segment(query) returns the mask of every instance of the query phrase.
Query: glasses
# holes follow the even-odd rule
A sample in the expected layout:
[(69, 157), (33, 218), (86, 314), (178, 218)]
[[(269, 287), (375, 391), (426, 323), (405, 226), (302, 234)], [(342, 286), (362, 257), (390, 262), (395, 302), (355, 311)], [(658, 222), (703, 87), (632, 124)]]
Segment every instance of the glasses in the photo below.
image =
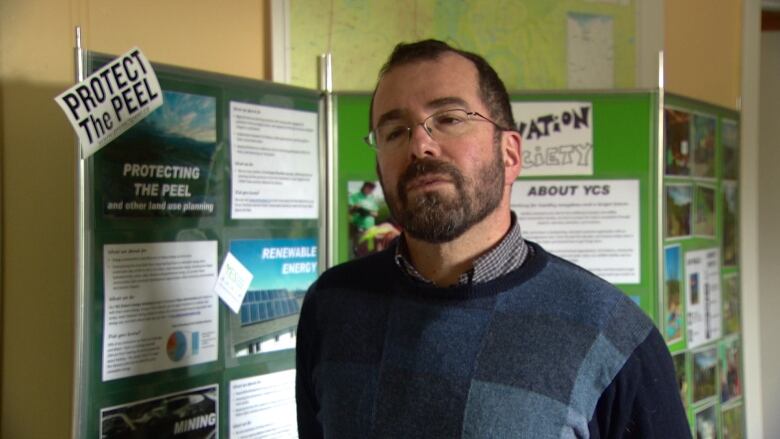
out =
[(437, 112), (427, 117), (421, 122), (411, 127), (406, 125), (401, 121), (392, 121), (379, 126), (368, 134), (364, 139), (367, 144), (379, 150), (391, 150), (406, 145), (411, 139), (412, 130), (418, 125), (422, 125), (428, 135), (435, 141), (439, 142), (457, 138), (468, 134), (473, 126), (469, 122), (478, 121), (488, 121), (502, 131), (510, 130), (505, 128), (488, 118), (476, 112), (469, 112), (463, 109), (450, 109)]

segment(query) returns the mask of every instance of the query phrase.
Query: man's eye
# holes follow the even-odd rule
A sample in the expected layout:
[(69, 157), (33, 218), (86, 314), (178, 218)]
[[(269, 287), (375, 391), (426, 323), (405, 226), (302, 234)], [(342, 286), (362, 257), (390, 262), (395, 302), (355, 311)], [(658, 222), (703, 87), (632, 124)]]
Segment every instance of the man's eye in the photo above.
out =
[(440, 115), (435, 118), (435, 124), (440, 126), (455, 125), (462, 123), (464, 121), (462, 117), (460, 117), (453, 115)]
[(405, 127), (397, 126), (399, 127), (394, 127), (388, 128), (383, 136), (384, 142), (391, 142), (400, 138), (404, 135), (407, 131)]

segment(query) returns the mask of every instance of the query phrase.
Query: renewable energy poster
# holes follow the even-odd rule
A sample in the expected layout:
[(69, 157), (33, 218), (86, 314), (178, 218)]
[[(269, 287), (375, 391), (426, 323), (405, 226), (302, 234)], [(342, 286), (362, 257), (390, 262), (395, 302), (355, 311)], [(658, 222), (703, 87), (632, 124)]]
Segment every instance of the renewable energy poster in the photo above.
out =
[(233, 240), (230, 244), (230, 253), (253, 274), (252, 281), (237, 314), (231, 314), (232, 354), (239, 357), (284, 349), (290, 349), (294, 347), (298, 315), (305, 293), (318, 274), (317, 249), (317, 240), (313, 237), (298, 239), (249, 239)]

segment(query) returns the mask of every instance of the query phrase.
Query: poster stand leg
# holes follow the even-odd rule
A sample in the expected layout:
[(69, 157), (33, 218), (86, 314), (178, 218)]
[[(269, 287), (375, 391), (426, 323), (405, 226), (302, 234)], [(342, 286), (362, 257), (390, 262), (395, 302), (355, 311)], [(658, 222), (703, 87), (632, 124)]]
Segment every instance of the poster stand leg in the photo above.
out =
[[(74, 233), (75, 241), (75, 317), (75, 333), (73, 362), (73, 408), (71, 437), (75, 439), (83, 436), (85, 417), (84, 411), (86, 406), (84, 399), (86, 392), (85, 386), (87, 382), (84, 375), (85, 371), (83, 362), (86, 336), (83, 332), (85, 327), (84, 323), (86, 300), (85, 279), (86, 275), (85, 268), (85, 220), (86, 216), (85, 205), (86, 194), (85, 189), (85, 162), (81, 152), (80, 142), (76, 139), (75, 146), (76, 165), (75, 186), (75, 229)], [(85, 77), (84, 50), (82, 46), (81, 26), (75, 26), (75, 47), (74, 52), (75, 78), (77, 83), (82, 81)]]
[(318, 253), (325, 256), (324, 262), (320, 256), (320, 268), (326, 269), (334, 265), (337, 259), (336, 254), (337, 248), (335, 241), (337, 223), (336, 214), (336, 198), (337, 194), (336, 181), (338, 181), (337, 168), (336, 164), (338, 161), (335, 136), (333, 128), (335, 126), (333, 86), (332, 81), (332, 53), (326, 53), (319, 56), (319, 85), (324, 97), (324, 140), (325, 149), (323, 162), (325, 166), (323, 174), (325, 178), (325, 196), (323, 197), (325, 206), (324, 219), (321, 223), (325, 228), (324, 233), (319, 233), (322, 241), (319, 247), (323, 250)]

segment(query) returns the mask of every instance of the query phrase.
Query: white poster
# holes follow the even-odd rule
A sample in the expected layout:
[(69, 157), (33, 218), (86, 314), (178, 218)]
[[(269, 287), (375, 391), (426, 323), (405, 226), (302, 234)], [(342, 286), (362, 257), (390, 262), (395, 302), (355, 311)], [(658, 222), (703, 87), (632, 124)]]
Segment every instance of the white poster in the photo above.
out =
[(721, 337), (721, 308), (720, 271), (720, 253), (718, 248), (693, 251), (685, 253), (687, 330), (688, 328), (688, 348), (694, 348)]
[(633, 180), (517, 180), (513, 187), (511, 205), (518, 217), (524, 237), (540, 244), (547, 250), (587, 269), (612, 283), (625, 284), (635, 284), (640, 282), (639, 213), (639, 181)]
[(567, 65), (568, 87), (575, 88), (610, 89), (614, 87), (614, 63), (613, 18), (609, 16), (574, 13), (569, 12), (567, 16)]
[(298, 437), (297, 428), (295, 393), (295, 369), (279, 372), (230, 381), (230, 438), (235, 439), (272, 438), (287, 438), (294, 439)]
[(217, 297), (213, 290), (217, 271), (217, 241), (192, 241), (184, 242), (114, 244), (104, 245), (104, 323), (102, 377), (104, 381), (217, 360), (218, 328)]
[(134, 48), (110, 62), (80, 82), (56, 97), (55, 100), (65, 113), (78, 136), (82, 150), (82, 157), (86, 158), (104, 146), (163, 104), (163, 94), (152, 67), (139, 48)]
[(230, 102), (231, 168), (232, 172), (231, 219), (286, 219), (317, 218), (319, 186), (318, 167), (318, 136), (317, 113), (236, 102)]
[(588, 102), (512, 102), (512, 111), (519, 131), (522, 137), (522, 167), (521, 176), (548, 176), (593, 175), (593, 163), (592, 104)]

